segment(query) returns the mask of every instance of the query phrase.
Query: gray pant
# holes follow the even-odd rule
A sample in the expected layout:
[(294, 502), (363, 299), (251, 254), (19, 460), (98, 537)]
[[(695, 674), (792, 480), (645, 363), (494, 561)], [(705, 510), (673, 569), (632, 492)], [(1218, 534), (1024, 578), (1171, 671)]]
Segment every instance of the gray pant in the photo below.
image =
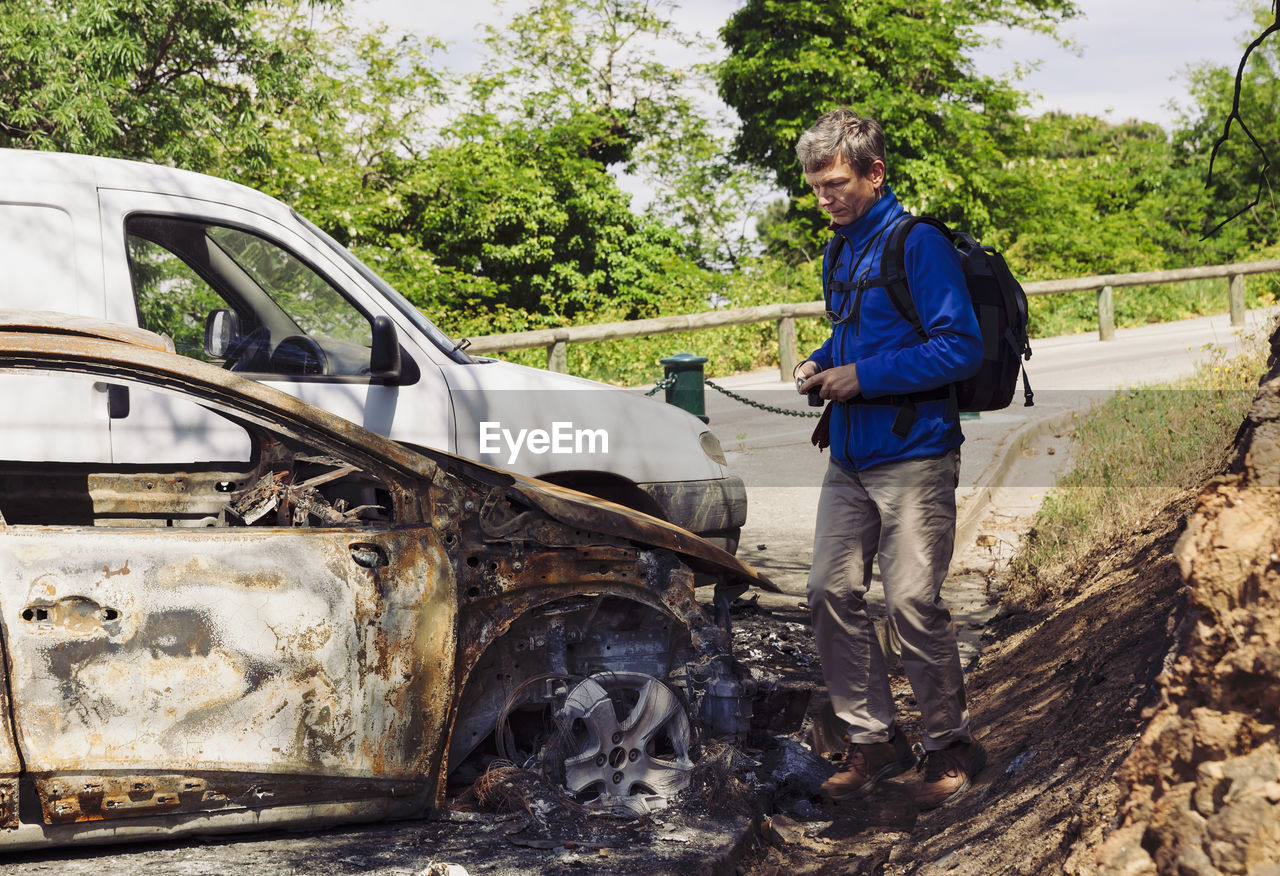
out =
[(836, 715), (848, 724), (850, 741), (861, 744), (887, 741), (894, 723), (894, 705), (884, 659), (864, 599), (872, 579), (872, 561), (878, 557), (888, 616), (902, 643), (902, 662), (922, 713), (926, 750), (942, 749), (954, 741), (971, 739), (962, 672), (951, 615), (939, 596), (953, 551), (956, 519), (955, 496), (959, 470), (959, 449), (942, 456), (899, 461), (855, 473), (831, 462), (822, 485), (807, 595), (824, 676)]

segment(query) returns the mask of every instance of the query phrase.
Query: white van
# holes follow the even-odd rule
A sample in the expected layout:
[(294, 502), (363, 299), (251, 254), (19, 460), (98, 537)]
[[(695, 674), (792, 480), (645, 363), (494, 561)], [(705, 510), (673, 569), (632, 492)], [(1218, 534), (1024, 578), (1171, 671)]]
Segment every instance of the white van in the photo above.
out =
[[(408, 445), (441, 449), (606, 498), (671, 521), (733, 550), (747, 512), (742, 480), (729, 474), (717, 439), (698, 418), (672, 406), (587, 380), (470, 355), (346, 249), (283, 204), (255, 190), (216, 178), (154, 165), (88, 156), (0, 149), (0, 308), (73, 313), (143, 328), (171, 337), (178, 352), (243, 373)], [(10, 459), (136, 463), (249, 459), (249, 449), (227, 446), (242, 434), (201, 409), (125, 398), (104, 383), (90, 400), (76, 397), (84, 388), (49, 377), (37, 391), (0, 381), (6, 414), (3, 438)]]

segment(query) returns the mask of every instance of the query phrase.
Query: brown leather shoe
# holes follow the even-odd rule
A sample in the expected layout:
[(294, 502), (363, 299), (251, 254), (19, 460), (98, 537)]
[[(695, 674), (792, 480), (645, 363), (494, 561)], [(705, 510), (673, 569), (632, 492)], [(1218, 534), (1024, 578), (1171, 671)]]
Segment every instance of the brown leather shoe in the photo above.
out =
[(902, 774), (916, 764), (916, 759), (903, 735), (895, 730), (894, 734), (888, 742), (864, 744), (849, 743), (843, 761), (834, 775), (821, 785), (821, 790), (835, 801), (862, 796), (870, 792), (880, 780)]
[(980, 772), (986, 761), (985, 751), (979, 743), (971, 741), (953, 743), (945, 749), (926, 752), (922, 762), (923, 778), (916, 792), (916, 803), (922, 809), (929, 809), (946, 804), (957, 798), (970, 787), (972, 778)]

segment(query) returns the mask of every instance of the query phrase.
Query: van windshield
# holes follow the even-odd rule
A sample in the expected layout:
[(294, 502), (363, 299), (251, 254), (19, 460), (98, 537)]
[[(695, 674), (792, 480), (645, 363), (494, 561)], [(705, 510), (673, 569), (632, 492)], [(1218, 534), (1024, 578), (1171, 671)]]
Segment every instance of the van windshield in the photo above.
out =
[(472, 363), (476, 361), (464, 352), (465, 343), (456, 342), (423, 315), (421, 311), (346, 248), (313, 223), (291, 209), (292, 216), (322, 240), (362, 277), (372, 285), (443, 352), (458, 363)]

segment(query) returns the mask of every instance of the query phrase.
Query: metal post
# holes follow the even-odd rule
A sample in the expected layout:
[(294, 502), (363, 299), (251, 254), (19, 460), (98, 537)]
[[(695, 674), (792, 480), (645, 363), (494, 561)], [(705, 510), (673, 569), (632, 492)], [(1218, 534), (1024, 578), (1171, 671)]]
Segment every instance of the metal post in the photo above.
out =
[(1232, 274), (1229, 278), (1229, 295), (1230, 325), (1234, 327), (1240, 327), (1245, 325), (1244, 280), (1244, 274)]
[(1099, 328), (1099, 340), (1108, 341), (1114, 340), (1115, 334), (1114, 303), (1112, 286), (1106, 285), (1099, 290), (1097, 298), (1097, 305)]
[(798, 362), (796, 329), (794, 316), (792, 316), (793, 308), (789, 306), (784, 306), (783, 317), (777, 320), (777, 333), (779, 348), (779, 361), (781, 380), (789, 383), (792, 379), (792, 374)]
[(568, 332), (556, 333), (553, 343), (547, 346), (547, 370), (558, 373), (567, 373), (567, 346)]
[(705, 414), (704, 381), (704, 365), (709, 359), (686, 352), (659, 360), (664, 367), (664, 378), (673, 377), (673, 382), (665, 389), (665, 401), (699, 417), (705, 424), (710, 420)]

